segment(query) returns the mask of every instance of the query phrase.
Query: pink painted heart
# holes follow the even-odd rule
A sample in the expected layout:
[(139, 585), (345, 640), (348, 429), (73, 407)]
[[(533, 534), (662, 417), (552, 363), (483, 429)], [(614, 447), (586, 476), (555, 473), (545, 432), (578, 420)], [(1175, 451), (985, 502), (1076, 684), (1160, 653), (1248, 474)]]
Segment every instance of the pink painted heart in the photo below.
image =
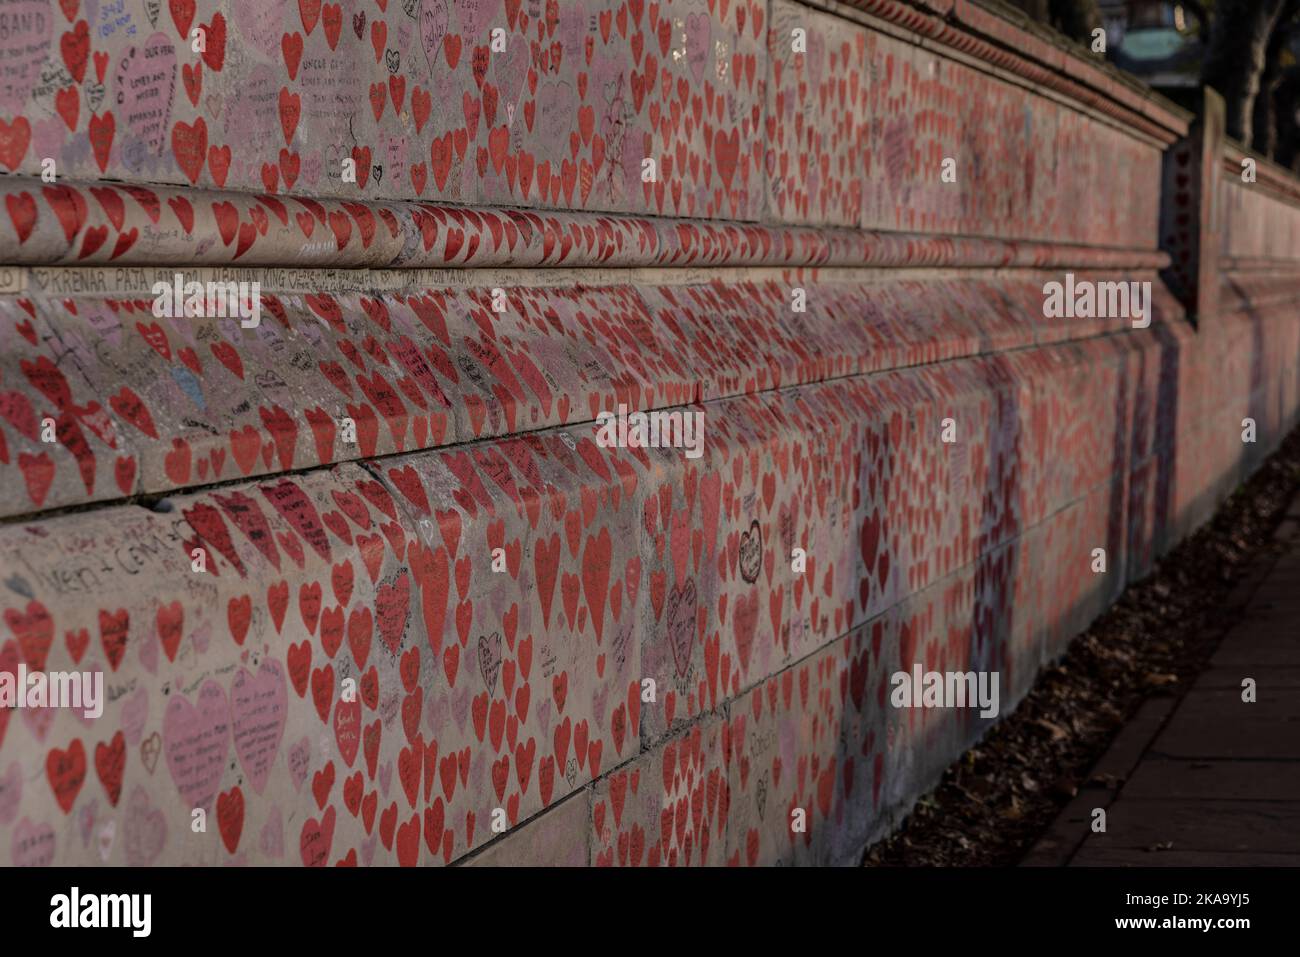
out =
[(163, 811), (153, 806), (146, 789), (138, 784), (133, 790), (127, 805), (124, 823), (125, 855), (130, 866), (149, 866), (156, 861), (166, 843), (167, 833), (167, 823)]
[(35, 823), (25, 816), (18, 824), (14, 831), (11, 847), (11, 860), (13, 865), (21, 867), (36, 866), (48, 866), (53, 862), (55, 851), (56, 839), (53, 827), (44, 823)]
[(299, 791), (307, 777), (311, 760), (311, 743), (307, 737), (303, 737), (290, 748), (287, 756), (291, 779), (295, 791)]
[(148, 692), (146, 688), (140, 687), (131, 697), (127, 699), (122, 708), (121, 726), (128, 744), (135, 746), (139, 744), (143, 736), (144, 728), (148, 718), (149, 707)]
[(284, 856), (283, 816), (278, 805), (271, 809), (266, 822), (262, 829), (259, 840), (259, 845), (262, 853), (271, 858), (278, 859)]
[(231, 725), (236, 752), (251, 786), (257, 794), (262, 794), (271, 768), (278, 755), (287, 717), (287, 684), (283, 667), (276, 661), (266, 658), (256, 676), (241, 668), (234, 680), (231, 691)]
[(163, 724), (164, 751), (172, 777), (188, 808), (210, 808), (215, 797), (230, 746), (230, 708), (225, 691), (215, 680), (209, 679), (198, 692), (197, 705), (191, 704), (182, 694), (176, 693), (168, 703)]

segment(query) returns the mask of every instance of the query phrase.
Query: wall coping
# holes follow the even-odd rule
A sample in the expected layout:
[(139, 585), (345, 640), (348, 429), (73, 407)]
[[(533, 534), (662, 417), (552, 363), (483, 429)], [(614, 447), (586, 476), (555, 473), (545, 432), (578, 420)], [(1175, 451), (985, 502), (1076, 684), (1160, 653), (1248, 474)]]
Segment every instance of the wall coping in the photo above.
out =
[(1257, 185), (1262, 185), (1282, 200), (1290, 204), (1300, 206), (1300, 177), (1266, 157), (1234, 140), (1224, 139), (1221, 154), (1223, 169), (1233, 175), (1226, 180), (1229, 185), (1239, 181), (1242, 160), (1249, 158), (1255, 160), (1256, 164)]
[(1163, 268), (1169, 260), (1162, 251), (973, 236), (509, 208), (448, 205), (422, 201), (361, 201), (115, 183), (49, 185), (30, 177), (0, 177), (0, 197), (31, 209), (31, 221), (10, 259), (12, 265), (126, 266), (209, 265), (356, 268), (443, 268), (815, 266), (990, 268), (1076, 266), (1097, 269)]
[(846, 0), (848, 5), (993, 66), (999, 67), (1144, 133), (1167, 147), (1187, 134), (1194, 116), (1110, 64), (1090, 58), (1078, 44), (1072, 43), (1054, 31), (1033, 22), (1018, 11), (995, 0), (920, 0), (910, 3), (900, 0)]

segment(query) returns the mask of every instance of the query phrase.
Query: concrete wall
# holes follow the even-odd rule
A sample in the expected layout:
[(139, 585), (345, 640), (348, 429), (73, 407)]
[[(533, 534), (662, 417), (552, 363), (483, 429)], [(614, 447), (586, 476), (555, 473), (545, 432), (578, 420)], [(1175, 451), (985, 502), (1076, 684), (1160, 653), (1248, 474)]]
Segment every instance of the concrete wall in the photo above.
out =
[[(1067, 642), (1223, 496), (1295, 418), (1300, 248), (1288, 239), (1300, 196), (1280, 170), (1240, 186), (1228, 176), (1235, 150), (1114, 73), (999, 13), (968, 3), (633, 2), (102, 3), (9, 3), (0, 49), (0, 279), (0, 669), (102, 670), (112, 699), (98, 720), (67, 710), (0, 710), (0, 861), (15, 864), (850, 863), (989, 725), (967, 711), (895, 711), (885, 692), (895, 670), (998, 670), (1006, 711)], [(594, 417), (621, 404), (642, 410), (698, 405), (705, 413), (704, 455), (598, 447)], [(262, 283), (263, 323), (154, 317), (152, 285), (177, 273)], [(1044, 319), (1042, 287), (1065, 277), (1152, 282), (1155, 321)], [(199, 56), (181, 38), (201, 24), (209, 47)], [(1242, 445), (1244, 416), (1258, 420), (1259, 443)], [(358, 183), (340, 179), (342, 157), (358, 160)], [(1108, 550), (1107, 574), (1089, 571), (1095, 547)], [(641, 183), (642, 159), (656, 159), (659, 182)], [(942, 419), (954, 419), (958, 442), (939, 442)], [(808, 812), (806, 833), (789, 829), (792, 808)], [(39, 180), (43, 158), (55, 160), (58, 182)]]

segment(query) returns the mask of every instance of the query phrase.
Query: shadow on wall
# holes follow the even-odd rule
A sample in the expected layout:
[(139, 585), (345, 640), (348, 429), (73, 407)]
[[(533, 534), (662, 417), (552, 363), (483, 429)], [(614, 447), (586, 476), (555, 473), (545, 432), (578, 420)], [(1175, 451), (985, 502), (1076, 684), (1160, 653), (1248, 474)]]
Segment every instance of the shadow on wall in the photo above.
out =
[[(1226, 494), (1274, 448), (1296, 418), (1272, 414), (1286, 404), (1286, 382), (1268, 390), (1268, 316), (1247, 305), (1249, 348), (1242, 409), (1259, 424), (1258, 443), (1241, 447), (1235, 457), (1179, 443), (1179, 388), (1185, 350), (1206, 348), (1210, 331), (1189, 337), (1178, 333), (1191, 329), (1185, 319), (1157, 315), (1151, 329), (1158, 351), (1153, 402), (1146, 402), (1145, 353), (1131, 352), (1117, 366), (1114, 427), (1110, 445), (1121, 478), (1106, 484), (1095, 509), (1086, 496), (1035, 527), (1025, 528), (1013, 521), (1011, 542), (979, 558), (973, 571), (974, 601), (969, 618), (948, 624), (948, 648), (935, 656), (936, 644), (918, 641), (916, 618), (907, 619), (908, 600), (862, 628), (848, 643), (878, 651), (880, 636), (896, 628), (900, 644), (899, 668), (909, 670), (915, 659), (925, 671), (999, 669), (1006, 692), (999, 713), (1011, 712), (1028, 692), (1036, 675), (1032, 668), (1015, 671), (1017, 648), (1038, 647), (1038, 667), (1059, 659), (1070, 641), (1115, 602), (1127, 583), (1145, 577), (1154, 561), (1213, 510)], [(979, 719), (976, 710), (957, 711), (952, 719), (923, 712), (918, 733), (916, 714), (890, 713), (884, 693), (878, 697), (884, 711), (880, 720), (893, 744), (905, 735), (918, 734), (929, 740), (889, 751), (909, 758), (906, 764), (890, 763), (886, 773), (911, 780), (883, 785), (875, 780), (870, 797), (875, 807), (866, 831), (832, 841), (831, 863), (855, 864), (855, 852), (892, 832), (921, 795), (937, 784), (951, 761), (981, 738), (996, 720)], [(1034, 563), (1046, 556), (1034, 543), (1044, 528), (1076, 506), (1096, 511), (1103, 519), (1109, 575), (1090, 581), (1087, 573), (1073, 577), (1084, 584), (1072, 592), (1070, 603), (1049, 602), (1047, 618), (1033, 621), (1034, 602), (1019, 605), (1004, 573), (1026, 559)], [(1020, 388), (997, 388), (999, 413), (990, 426), (993, 454), (1008, 463), (990, 472), (982, 502), (1011, 490), (1023, 508), (1026, 485), (1017, 479), (1015, 462), (1022, 439)], [(1227, 466), (1210, 475), (1197, 495), (1180, 500), (1175, 481), (1179, 456), (1209, 455)], [(851, 769), (859, 743), (869, 738), (874, 729), (863, 729), (860, 714), (845, 701), (836, 763)], [(1234, 423), (1224, 414), (1187, 437), (1229, 451), (1239, 438), (1236, 430), (1216, 434)], [(996, 356), (995, 365), (999, 372), (1010, 373), (1006, 356)], [(848, 675), (851, 690), (858, 681), (855, 660)], [(929, 592), (949, 590), (951, 580), (931, 586)], [(995, 652), (991, 638), (1003, 636)], [(1087, 556), (1080, 556), (1079, 568), (1087, 567)], [(986, 527), (990, 514), (986, 508), (981, 517)], [(910, 762), (919, 755), (924, 767)], [(1019, 506), (1006, 514), (1020, 516)], [(987, 376), (992, 387), (999, 376)]]

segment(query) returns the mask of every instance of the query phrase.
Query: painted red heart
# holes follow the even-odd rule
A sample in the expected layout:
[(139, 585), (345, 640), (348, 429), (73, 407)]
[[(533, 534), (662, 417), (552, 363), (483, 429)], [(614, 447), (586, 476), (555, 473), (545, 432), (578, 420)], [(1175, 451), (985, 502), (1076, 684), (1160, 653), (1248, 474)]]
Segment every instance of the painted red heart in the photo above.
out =
[(87, 771), (86, 754), (84, 746), (80, 739), (74, 739), (66, 750), (55, 748), (48, 752), (46, 762), (47, 777), (58, 804), (65, 814), (69, 813), (84, 783)]

